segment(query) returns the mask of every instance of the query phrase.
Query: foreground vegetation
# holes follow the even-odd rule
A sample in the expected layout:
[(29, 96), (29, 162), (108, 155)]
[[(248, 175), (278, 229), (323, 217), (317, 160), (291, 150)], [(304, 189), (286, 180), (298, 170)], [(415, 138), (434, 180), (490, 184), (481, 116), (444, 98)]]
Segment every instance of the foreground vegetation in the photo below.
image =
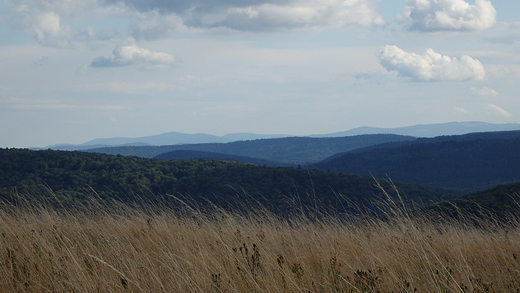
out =
[(279, 218), (265, 211), (254, 211), (244, 214), (232, 214), (219, 209), (203, 213), (189, 206), (179, 209), (156, 206), (131, 207), (113, 204), (109, 207), (95, 203), (72, 210), (49, 208), (37, 204), (1, 205), (0, 213), (0, 291), (5, 292), (520, 292), (520, 225), (514, 218), (508, 226), (500, 225), (491, 218), (479, 220), (477, 226), (474, 219), (453, 221), (434, 216), (412, 216), (390, 202), (385, 220), (368, 216), (348, 217), (317, 215), (294, 215), (288, 218)]

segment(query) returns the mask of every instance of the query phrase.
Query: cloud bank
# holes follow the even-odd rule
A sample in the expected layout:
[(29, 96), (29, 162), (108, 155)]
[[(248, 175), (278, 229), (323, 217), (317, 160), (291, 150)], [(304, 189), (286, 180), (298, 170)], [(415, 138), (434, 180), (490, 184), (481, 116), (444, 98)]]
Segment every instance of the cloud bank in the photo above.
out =
[(119, 46), (114, 49), (110, 57), (98, 57), (89, 65), (94, 68), (113, 67), (119, 67), (136, 65), (140, 67), (149, 69), (163, 67), (173, 64), (176, 60), (175, 56), (161, 52), (156, 52), (141, 48), (134, 44), (134, 45)]
[(180, 29), (187, 28), (210, 29), (221, 28), (239, 31), (260, 32), (290, 30), (296, 30), (348, 26), (363, 26), (368, 27), (386, 24), (376, 10), (376, 1), (372, 0), (304, 0), (300, 1), (288, 0), (276, 1), (272, 0), (234, 1), (185, 1), (181, 3), (164, 1), (149, 1), (125, 0), (125, 4), (141, 13), (141, 20), (135, 27), (133, 35), (136, 39), (153, 39), (170, 35)]
[(405, 51), (395, 46), (386, 45), (377, 55), (381, 65), (390, 72), (395, 71), (400, 76), (410, 78), (415, 81), (454, 81), (483, 80), (485, 77), (485, 69), (479, 61), (464, 54), (460, 59), (439, 54), (430, 49), (426, 50), (425, 54), (422, 55)]
[(478, 30), (492, 27), (496, 21), (496, 11), (489, 0), (475, 0), (475, 4), (471, 5), (463, 0), (408, 0), (406, 8), (407, 14), (411, 22), (410, 30), (429, 31), (458, 30)]
[(231, 6), (226, 8), (222, 8), (206, 13), (197, 14), (197, 17), (192, 19), (192, 24), (196, 26), (205, 27), (217, 27), (221, 26), (237, 30), (254, 31), (266, 31), (292, 29), (300, 29), (320, 27), (340, 26), (359, 25), (364, 26), (379, 25), (384, 24), (383, 18), (376, 13), (374, 2), (363, 0), (353, 0), (349, 1), (341, 0), (322, 1), (316, 0), (309, 0), (306, 1), (278, 1), (271, 3), (264, 3), (248, 6)]
[[(253, 0), (246, 1), (230, 0), (188, 0), (184, 1), (144, 0), (20, 0), (5, 0), (11, 8), (9, 20), (10, 25), (34, 34), (41, 44), (53, 47), (74, 47), (75, 43), (92, 41), (100, 38), (92, 26), (86, 27), (81, 32), (67, 21), (74, 19), (114, 16), (126, 18), (132, 23), (131, 28), (132, 36), (136, 39), (152, 40), (171, 36), (180, 31), (188, 29), (225, 29), (237, 31), (259, 32), (318, 29), (322, 28), (355, 26), (370, 27), (384, 25), (385, 21), (377, 11), (378, 0)], [(478, 0), (472, 5), (463, 0), (407, 0), (406, 14), (411, 30), (426, 31), (459, 30), (476, 30), (488, 28), (496, 23), (496, 10), (489, 0)]]
[[(137, 39), (144, 39), (148, 40), (171, 36), (177, 32), (188, 28), (201, 29), (210, 29), (221, 28), (233, 30), (254, 32), (265, 31), (298, 30), (347, 26), (363, 26), (367, 27), (386, 24), (377, 10), (377, 0), (254, 0), (248, 1), (226, 0), (188, 0), (184, 1), (138, 0), (47, 0), (43, 1), (33, 0), (6, 0), (11, 8), (11, 18), (10, 25), (34, 34), (43, 45), (55, 47), (71, 47), (70, 42), (79, 42), (80, 34), (84, 39), (85, 33), (74, 32), (65, 22), (71, 17), (75, 18), (114, 15), (126, 17), (132, 22), (132, 36)], [(90, 31), (90, 37), (97, 37), (91, 26), (84, 29)]]

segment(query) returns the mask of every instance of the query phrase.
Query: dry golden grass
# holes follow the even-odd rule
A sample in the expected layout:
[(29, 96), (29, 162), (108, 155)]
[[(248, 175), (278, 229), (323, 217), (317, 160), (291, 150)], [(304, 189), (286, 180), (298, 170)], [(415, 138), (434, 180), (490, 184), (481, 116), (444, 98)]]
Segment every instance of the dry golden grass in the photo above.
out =
[(331, 217), (319, 220), (305, 219), (282, 220), (263, 212), (243, 216), (217, 212), (210, 215), (192, 211), (181, 216), (176, 212), (165, 211), (155, 212), (133, 208), (105, 209), (100, 208), (87, 211), (66, 212), (40, 207), (36, 208), (4, 206), (0, 211), (0, 292), (520, 292), (520, 231), (518, 226), (502, 228), (490, 222), (477, 227), (448, 221), (433, 221), (396, 214), (391, 221), (366, 219), (351, 223)]

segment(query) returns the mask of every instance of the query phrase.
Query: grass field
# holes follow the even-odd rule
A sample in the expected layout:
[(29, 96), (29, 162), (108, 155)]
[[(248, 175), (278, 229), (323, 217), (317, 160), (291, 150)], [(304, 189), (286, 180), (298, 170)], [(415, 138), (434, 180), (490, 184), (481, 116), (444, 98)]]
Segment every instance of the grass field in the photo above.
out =
[(516, 221), (506, 227), (497, 224), (491, 219), (481, 220), (478, 225), (452, 221), (436, 217), (413, 216), (396, 210), (385, 220), (369, 217), (342, 219), (338, 217), (295, 217), (282, 219), (263, 211), (246, 214), (232, 214), (221, 211), (204, 213), (188, 208), (181, 212), (164, 208), (133, 208), (124, 206), (108, 208), (97, 206), (71, 211), (26, 204), (21, 206), (4, 205), (0, 210), (0, 292), (520, 292), (520, 227)]

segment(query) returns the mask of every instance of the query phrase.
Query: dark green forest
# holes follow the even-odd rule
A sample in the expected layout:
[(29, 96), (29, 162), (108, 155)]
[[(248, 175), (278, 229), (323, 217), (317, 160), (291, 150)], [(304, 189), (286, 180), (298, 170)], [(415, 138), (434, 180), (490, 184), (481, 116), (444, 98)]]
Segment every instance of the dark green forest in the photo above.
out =
[(497, 220), (505, 220), (518, 219), (520, 210), (520, 182), (509, 184), (499, 185), (489, 189), (473, 193), (463, 195), (449, 201), (439, 202), (427, 207), (427, 210), (434, 210), (439, 211), (457, 218), (463, 218), (471, 220), (472, 216), (475, 219), (481, 219), (484, 217)]
[(389, 142), (358, 148), (350, 151), (336, 154), (324, 160), (324, 161), (339, 157), (347, 153), (365, 152), (372, 149), (387, 148), (393, 148), (411, 145), (412, 144), (427, 144), (444, 142), (457, 141), (466, 141), (489, 140), (501, 140), (520, 139), (520, 131), (515, 130), (513, 131), (482, 132), (471, 133), (460, 135), (445, 135), (434, 137), (429, 138), (421, 137), (411, 140), (405, 140), (401, 141)]
[[(311, 169), (284, 167), (269, 167), (236, 162), (229, 162), (214, 160), (163, 160), (93, 153), (45, 150), (37, 151), (22, 149), (0, 149), (0, 198), (4, 201), (28, 200), (43, 199), (63, 205), (73, 205), (88, 201), (92, 198), (103, 200), (162, 202), (166, 201), (177, 203), (179, 199), (202, 205), (213, 204), (220, 207), (261, 206), (277, 212), (286, 212), (298, 209), (318, 209), (329, 212), (359, 211), (385, 199), (385, 195), (376, 185), (375, 178), (364, 176), (350, 175)], [(454, 192), (408, 184), (395, 183), (396, 187), (407, 203), (414, 202), (421, 205), (445, 199), (451, 199), (458, 195)], [(382, 185), (392, 196), (396, 195), (389, 183), (383, 180)]]
[(429, 140), (431, 143), (422, 143), (416, 142), (402, 146), (392, 147), (375, 147), (367, 150), (350, 152), (309, 166), (310, 167), (339, 172), (362, 175), (372, 175), (376, 177), (383, 177), (387, 176), (396, 181), (454, 190), (463, 193), (473, 192), (490, 188), (500, 184), (506, 184), (520, 181), (520, 139), (515, 137), (510, 139), (484, 139), (443, 141), (439, 139)]
[(194, 159), (211, 159), (227, 161), (233, 161), (253, 164), (257, 165), (274, 166), (282, 166), (289, 167), (294, 165), (292, 164), (286, 164), (279, 162), (274, 162), (266, 160), (255, 158), (250, 157), (227, 154), (188, 150), (175, 150), (158, 155), (152, 158), (157, 159), (175, 160)]

